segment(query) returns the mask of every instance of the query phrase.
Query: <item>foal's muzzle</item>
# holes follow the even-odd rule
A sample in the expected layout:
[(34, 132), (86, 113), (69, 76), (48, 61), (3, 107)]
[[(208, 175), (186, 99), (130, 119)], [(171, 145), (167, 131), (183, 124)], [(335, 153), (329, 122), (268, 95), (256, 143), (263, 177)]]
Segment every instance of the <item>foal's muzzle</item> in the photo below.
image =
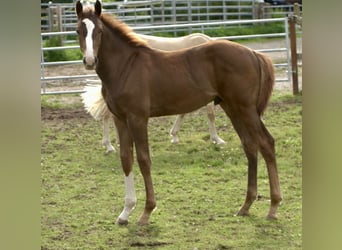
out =
[(98, 60), (96, 56), (92, 57), (83, 57), (83, 64), (84, 64), (86, 69), (90, 70), (94, 69), (96, 65)]

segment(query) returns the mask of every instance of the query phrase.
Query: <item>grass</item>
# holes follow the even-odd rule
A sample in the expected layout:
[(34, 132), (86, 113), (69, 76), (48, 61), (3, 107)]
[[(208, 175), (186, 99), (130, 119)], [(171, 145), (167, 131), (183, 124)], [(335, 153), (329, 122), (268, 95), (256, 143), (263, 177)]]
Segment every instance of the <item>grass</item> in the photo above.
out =
[(75, 98), (79, 100), (79, 95), (77, 94), (72, 94), (68, 95), (42, 95), (41, 98), (41, 107), (46, 108), (58, 110), (62, 110), (66, 108), (68, 109), (77, 108), (83, 107), (83, 106), (82, 102), (78, 101), (79, 102), (75, 102)]
[[(252, 205), (250, 217), (238, 217), (234, 215), (245, 200), (247, 173), (246, 160), (238, 138), (229, 121), (219, 107), (216, 108), (216, 124), (219, 135), (228, 143), (222, 146), (212, 145), (209, 140), (205, 108), (187, 115), (180, 132), (180, 143), (176, 145), (171, 144), (168, 132), (172, 125), (175, 117), (150, 118), (149, 130), (153, 177), (157, 199), (157, 210), (152, 214), (150, 226), (138, 227), (136, 223), (143, 209), (145, 194), (142, 177), (135, 162), (134, 169), (138, 202), (127, 226), (119, 226), (114, 223), (123, 207), (124, 189), (124, 179), (117, 153), (106, 155), (100, 143), (102, 135), (101, 124), (86, 116), (63, 119), (42, 119), (42, 138), (41, 161), (42, 168), (41, 199), (41, 213), (42, 249), (215, 249), (302, 249), (302, 186), (301, 96), (296, 97), (275, 91), (264, 118), (265, 123), (275, 138), (279, 173), (284, 200), (279, 209), (279, 221), (265, 221), (269, 205), (269, 189), (266, 168), (260, 156), (258, 169), (259, 199)], [(65, 96), (45, 96), (42, 101), (43, 113), (50, 109), (58, 111), (62, 114), (81, 107), (80, 98), (76, 96), (68, 96), (76, 102), (63, 105)], [(59, 103), (52, 107), (50, 103)]]

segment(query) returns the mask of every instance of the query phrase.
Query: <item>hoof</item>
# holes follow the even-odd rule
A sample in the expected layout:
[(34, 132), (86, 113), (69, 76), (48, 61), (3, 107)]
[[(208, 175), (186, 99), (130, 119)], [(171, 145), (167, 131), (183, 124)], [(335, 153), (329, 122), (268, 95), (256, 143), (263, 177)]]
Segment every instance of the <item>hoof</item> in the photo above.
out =
[(170, 134), (171, 139), (171, 143), (174, 144), (178, 144), (179, 143), (179, 139), (177, 134), (174, 135), (174, 132), (173, 134), (171, 129), (169, 136)]
[(147, 220), (147, 222), (145, 221), (138, 221), (137, 224), (139, 226), (145, 226), (149, 224)]
[(114, 149), (108, 149), (106, 150), (106, 154), (108, 154), (112, 152), (116, 152), (117, 151), (113, 148)]
[(239, 216), (249, 216), (250, 215), (249, 211), (241, 210), (239, 210), (236, 215)]
[(222, 145), (226, 143), (223, 139), (219, 138), (216, 138), (212, 139), (213, 143), (218, 145)]
[(178, 144), (179, 142), (179, 140), (177, 139), (171, 139), (171, 143), (174, 144)]
[(106, 154), (113, 152), (116, 152), (115, 148), (110, 144), (111, 145), (105, 145), (104, 143), (104, 145), (106, 148)]
[(116, 151), (112, 144), (106, 140), (104, 140), (103, 139), (102, 144), (106, 149), (106, 154), (107, 154), (111, 152), (116, 152)]
[(266, 217), (267, 220), (278, 220), (278, 219), (277, 215), (273, 214), (268, 214)]
[(148, 225), (149, 224), (149, 220), (150, 214), (143, 214), (139, 219), (137, 223), (137, 225), (142, 226)]
[(128, 225), (128, 220), (125, 220), (118, 218), (116, 222), (119, 226), (120, 225), (124, 226)]

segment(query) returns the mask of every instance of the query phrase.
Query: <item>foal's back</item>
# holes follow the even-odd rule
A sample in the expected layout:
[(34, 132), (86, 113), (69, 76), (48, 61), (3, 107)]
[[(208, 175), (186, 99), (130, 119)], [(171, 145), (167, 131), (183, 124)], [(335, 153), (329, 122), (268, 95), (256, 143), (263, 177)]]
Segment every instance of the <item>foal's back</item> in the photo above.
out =
[[(188, 49), (166, 53), (158, 51), (151, 53), (151, 60), (155, 67), (161, 72), (169, 74), (162, 81), (171, 82), (184, 86), (192, 84), (204, 91), (208, 89), (215, 89), (219, 88), (221, 84), (233, 84), (233, 82), (238, 80), (244, 82), (253, 80), (259, 76), (258, 63), (255, 52), (244, 46), (228, 41), (223, 40), (219, 41), (213, 41)], [(158, 76), (160, 73), (156, 72)]]

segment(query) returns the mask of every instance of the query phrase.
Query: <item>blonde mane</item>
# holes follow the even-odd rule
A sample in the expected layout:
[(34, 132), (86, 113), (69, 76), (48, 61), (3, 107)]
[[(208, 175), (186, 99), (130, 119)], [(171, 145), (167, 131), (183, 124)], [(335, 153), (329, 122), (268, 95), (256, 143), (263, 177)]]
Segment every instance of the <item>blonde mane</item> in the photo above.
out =
[(112, 32), (114, 32), (124, 39), (128, 42), (135, 47), (148, 47), (147, 43), (133, 32), (133, 30), (127, 25), (123, 22), (111, 15), (106, 13), (102, 13), (104, 14), (101, 14), (100, 18), (104, 25), (109, 28)]

